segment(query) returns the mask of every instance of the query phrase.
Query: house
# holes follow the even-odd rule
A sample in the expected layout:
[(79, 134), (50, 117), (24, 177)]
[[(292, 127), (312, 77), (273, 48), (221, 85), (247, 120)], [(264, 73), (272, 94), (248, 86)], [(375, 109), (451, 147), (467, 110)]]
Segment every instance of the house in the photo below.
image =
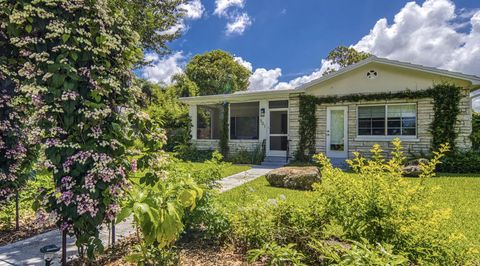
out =
[[(328, 157), (344, 159), (351, 157), (354, 151), (367, 152), (375, 142), (387, 148), (392, 139), (399, 137), (406, 149), (413, 153), (427, 153), (431, 150), (433, 138), (430, 126), (435, 116), (433, 96), (391, 98), (404, 92), (417, 93), (431, 89), (435, 84), (452, 84), (461, 88), (461, 97), (458, 103), (459, 111), (454, 127), (457, 134), (455, 141), (457, 149), (466, 150), (470, 148), (471, 119), (472, 115), (470, 91), (480, 86), (480, 77), (376, 57), (372, 56), (355, 64), (307, 83), (297, 88), (288, 90), (248, 91), (229, 94), (180, 98), (189, 108), (189, 113), (193, 124), (191, 133), (193, 145), (202, 150), (214, 149), (218, 148), (223, 126), (228, 126), (229, 152), (234, 153), (240, 150), (253, 150), (259, 145), (265, 143), (267, 156), (294, 156), (301, 142), (300, 129), (300, 99), (307, 95), (329, 100), (311, 107), (315, 109), (316, 124), (313, 132), (314, 146), (310, 152), (324, 152)], [(349, 100), (349, 95), (371, 95), (376, 97), (353, 97)], [(389, 95), (384, 100), (380, 95)], [(342, 100), (337, 102), (335, 96)], [(223, 116), (228, 116), (226, 122)]]

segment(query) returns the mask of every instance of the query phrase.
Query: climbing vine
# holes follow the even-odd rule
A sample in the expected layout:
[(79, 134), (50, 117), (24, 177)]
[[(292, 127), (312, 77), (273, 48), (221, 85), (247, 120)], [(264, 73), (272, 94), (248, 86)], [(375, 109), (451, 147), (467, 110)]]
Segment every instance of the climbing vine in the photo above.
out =
[(443, 143), (450, 143), (453, 151), (455, 147), (455, 140), (457, 135), (455, 129), (455, 125), (459, 111), (459, 104), (461, 97), (461, 88), (450, 84), (438, 84), (429, 89), (416, 91), (407, 90), (398, 92), (391, 92), (368, 94), (352, 94), (340, 96), (330, 96), (318, 97), (311, 95), (304, 95), (300, 96), (299, 118), (300, 126), (299, 132), (300, 136), (299, 144), (296, 153), (295, 159), (299, 161), (305, 161), (309, 159), (311, 154), (315, 153), (315, 143), (316, 121), (315, 111), (316, 105), (340, 103), (345, 102), (374, 101), (384, 101), (398, 99), (413, 99), (432, 98), (434, 101), (434, 118), (430, 126), (430, 129), (433, 137), (432, 146), (433, 150)]
[(480, 113), (476, 112), (474, 112), (472, 116), (472, 133), (470, 137), (472, 142), (472, 148), (475, 150), (480, 150)]
[(225, 158), (228, 156), (229, 148), (228, 142), (229, 138), (229, 104), (224, 102), (223, 107), (223, 115), (221, 131), (220, 136), (219, 144), (219, 148), (221, 153)]
[(459, 107), (459, 103), (462, 97), (460, 89), (454, 86), (446, 84), (440, 84), (442, 85), (437, 85), (430, 91), (431, 95), (434, 100), (434, 119), (430, 125), (433, 138), (433, 149), (437, 149), (442, 143), (449, 143), (452, 151), (455, 151), (455, 140), (457, 136), (457, 133), (454, 126), (456, 122), (460, 110)]
[[(139, 36), (132, 29), (122, 10), (109, 5), (108, 1), (87, 0), (81, 1), (51, 0), (32, 1), (3, 1), (0, 15), (7, 17), (0, 24), (9, 43), (19, 56), (9, 56), (8, 60), (15, 63), (14, 69), (18, 68), (19, 89), (28, 95), (37, 106), (38, 124), (45, 149), (45, 163), (52, 174), (55, 186), (53, 190), (45, 189), (39, 193), (39, 199), (34, 208), (46, 211), (65, 235), (76, 235), (76, 245), (91, 258), (95, 252), (103, 249), (99, 236), (99, 226), (114, 220), (119, 208), (119, 201), (127, 184), (126, 176), (130, 170), (136, 168), (136, 163), (130, 162), (127, 152), (138, 131), (132, 128), (144, 129), (148, 127), (142, 113), (137, 112), (135, 101), (140, 92), (131, 69), (143, 56), (139, 46)], [(142, 138), (154, 145), (162, 145), (164, 137), (159, 132), (151, 131)], [(151, 161), (160, 164), (153, 159), (141, 157), (138, 161), (139, 169)], [(155, 172), (145, 173), (147, 180), (162, 178)]]
[(316, 97), (313, 96), (301, 95), (299, 105), (300, 123), (299, 132), (300, 138), (299, 145), (294, 157), (296, 161), (307, 161), (315, 152), (316, 123)]

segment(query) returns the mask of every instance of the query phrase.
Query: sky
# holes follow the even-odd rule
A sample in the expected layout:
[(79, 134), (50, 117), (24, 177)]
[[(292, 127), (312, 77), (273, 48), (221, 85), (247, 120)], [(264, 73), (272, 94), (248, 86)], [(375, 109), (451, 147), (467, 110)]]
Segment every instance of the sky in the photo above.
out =
[[(305, 0), (191, 0), (182, 6), (187, 15), (172, 30), (181, 30), (182, 36), (169, 44), (172, 53), (163, 57), (147, 52), (146, 57), (153, 62), (140, 71), (140, 75), (152, 81), (170, 84), (172, 75), (182, 72), (185, 65), (192, 56), (216, 49), (224, 50), (234, 55), (236, 60), (252, 71), (249, 90), (290, 89), (321, 76), (327, 67), (336, 67), (324, 59), (333, 48), (342, 45), (371, 53), (377, 56), (480, 76), (480, 0), (437, 0), (415, 1), (392, 0), (332, 1)], [(476, 101), (475, 107), (480, 109), (480, 101)]]

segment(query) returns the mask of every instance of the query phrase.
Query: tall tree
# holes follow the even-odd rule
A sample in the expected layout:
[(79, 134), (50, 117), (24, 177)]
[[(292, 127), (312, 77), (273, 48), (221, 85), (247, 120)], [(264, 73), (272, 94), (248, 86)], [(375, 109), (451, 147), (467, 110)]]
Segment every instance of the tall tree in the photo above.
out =
[(140, 41), (141, 47), (145, 50), (152, 50), (157, 53), (164, 54), (169, 52), (167, 45), (168, 42), (180, 36), (181, 29), (175, 26), (179, 25), (179, 21), (185, 14), (186, 10), (182, 8), (182, 4), (187, 2), (187, 0), (170, 0), (166, 1), (150, 0), (109, 0), (113, 7), (119, 7), (123, 9), (126, 16), (132, 25), (132, 29), (136, 31), (140, 36)]
[(250, 71), (242, 65), (235, 61), (233, 55), (221, 50), (213, 50), (193, 57), (186, 67), (185, 73), (189, 79), (197, 85), (199, 90), (199, 95), (206, 95), (230, 93), (246, 90), (249, 84)]
[(172, 80), (174, 81), (173, 88), (176, 92), (177, 97), (189, 97), (198, 95), (199, 89), (197, 85), (191, 80), (189, 78), (186, 74), (182, 73), (183, 74), (178, 74), (173, 76)]
[[(330, 61), (334, 64), (339, 66), (341, 68), (351, 65), (367, 58), (371, 56), (371, 54), (364, 52), (358, 51), (351, 47), (339, 46), (330, 51), (326, 59)], [(332, 68), (328, 68), (323, 75), (327, 75), (336, 71), (336, 69)]]

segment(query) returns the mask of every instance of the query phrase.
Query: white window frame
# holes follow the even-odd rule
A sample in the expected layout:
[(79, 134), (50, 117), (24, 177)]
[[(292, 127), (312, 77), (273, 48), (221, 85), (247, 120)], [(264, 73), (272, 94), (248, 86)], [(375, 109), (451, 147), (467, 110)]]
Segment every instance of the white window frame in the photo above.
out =
[[(402, 140), (415, 141), (419, 141), (418, 136), (418, 107), (417, 103), (411, 103), (405, 102), (407, 103), (395, 103), (373, 104), (357, 105), (356, 112), (356, 136), (355, 140), (360, 141), (389, 141), (398, 138)], [(388, 106), (394, 106), (397, 105), (414, 105), (415, 107), (416, 121), (415, 128), (415, 135), (388, 135)], [(359, 107), (373, 107), (375, 106), (385, 106), (385, 111), (384, 115), (385, 121), (385, 130), (384, 135), (358, 135), (359, 127)]]

